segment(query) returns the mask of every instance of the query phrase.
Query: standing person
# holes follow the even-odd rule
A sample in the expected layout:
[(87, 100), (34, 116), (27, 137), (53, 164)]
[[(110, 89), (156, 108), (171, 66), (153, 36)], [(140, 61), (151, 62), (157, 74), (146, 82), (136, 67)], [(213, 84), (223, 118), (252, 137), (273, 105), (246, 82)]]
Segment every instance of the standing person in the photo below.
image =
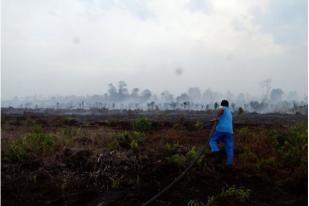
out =
[(210, 139), (209, 143), (211, 150), (212, 154), (218, 154), (220, 150), (218, 146), (219, 141), (223, 141), (224, 143), (225, 150), (227, 157), (227, 166), (231, 168), (233, 167), (234, 146), (233, 133), (233, 120), (232, 113), (229, 108), (229, 102), (226, 100), (222, 100), (221, 105), (222, 107), (219, 109), (217, 114), (215, 118), (210, 121), (218, 122), (217, 123), (215, 130)]

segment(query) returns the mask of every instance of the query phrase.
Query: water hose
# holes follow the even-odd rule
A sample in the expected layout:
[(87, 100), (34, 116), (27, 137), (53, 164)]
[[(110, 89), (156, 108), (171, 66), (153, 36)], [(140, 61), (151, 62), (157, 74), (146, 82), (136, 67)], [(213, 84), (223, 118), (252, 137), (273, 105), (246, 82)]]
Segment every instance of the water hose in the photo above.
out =
[[(141, 206), (146, 206), (153, 202), (155, 200), (163, 194), (178, 182), (182, 179), (185, 175), (193, 166), (199, 159), (208, 147), (209, 146), (203, 146), (199, 151), (195, 159), (193, 159), (186, 169), (177, 177), (168, 185), (165, 188), (155, 195), (150, 199), (142, 204)], [(209, 137), (209, 139), (212, 135), (214, 131), (216, 126), (216, 122), (215, 122), (212, 127)]]

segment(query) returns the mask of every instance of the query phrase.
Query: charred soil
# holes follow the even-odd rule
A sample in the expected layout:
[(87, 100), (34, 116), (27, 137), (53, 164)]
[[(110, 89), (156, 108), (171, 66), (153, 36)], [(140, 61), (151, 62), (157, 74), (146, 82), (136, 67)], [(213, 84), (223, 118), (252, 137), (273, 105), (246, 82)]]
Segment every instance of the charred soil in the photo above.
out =
[[(181, 115), (162, 117), (140, 116), (134, 115), (129, 118), (127, 113), (111, 118), (104, 117), (100, 118), (46, 115), (31, 114), (15, 115), (4, 114), (2, 118), (2, 157), (1, 172), (2, 205), (13, 205), (139, 205), (146, 201), (161, 190), (180, 174), (197, 154), (198, 150), (208, 144), (211, 125), (207, 122), (208, 116), (195, 116)], [(256, 115), (255, 114), (235, 118), (235, 165), (232, 170), (225, 166), (225, 155), (219, 161), (211, 156), (207, 149), (202, 157), (180, 182), (155, 201), (152, 205), (205, 205), (209, 206), (228, 205), (307, 205), (307, 131), (306, 116), (301, 117), (276, 115), (270, 116)]]

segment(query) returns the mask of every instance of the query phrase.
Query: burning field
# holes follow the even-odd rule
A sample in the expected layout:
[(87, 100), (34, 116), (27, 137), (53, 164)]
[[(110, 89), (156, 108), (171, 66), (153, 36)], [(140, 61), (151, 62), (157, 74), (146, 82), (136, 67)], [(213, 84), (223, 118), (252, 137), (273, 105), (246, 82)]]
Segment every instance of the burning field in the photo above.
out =
[[(166, 112), (138, 113), (123, 112), (118, 114), (100, 115), (72, 115), (27, 113), (17, 114), (2, 113), (2, 127), (1, 152), (2, 157), (1, 174), (2, 205), (85, 205), (89, 206), (100, 205), (140, 205), (160, 191), (182, 172), (198, 154), (198, 150), (208, 144), (211, 127), (209, 123), (212, 113), (199, 112), (191, 113), (187, 112), (171, 113)], [(235, 167), (229, 170), (225, 165), (225, 156), (221, 159), (214, 159), (207, 150), (182, 180), (152, 203), (152, 205), (187, 206), (252, 205), (307, 205), (307, 115), (259, 114), (245, 114), (235, 115)]]

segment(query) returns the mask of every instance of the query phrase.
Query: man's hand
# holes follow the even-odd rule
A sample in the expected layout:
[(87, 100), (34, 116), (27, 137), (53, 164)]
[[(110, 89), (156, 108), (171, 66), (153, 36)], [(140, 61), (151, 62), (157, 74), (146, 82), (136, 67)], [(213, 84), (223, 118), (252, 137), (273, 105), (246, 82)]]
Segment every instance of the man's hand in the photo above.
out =
[(222, 108), (220, 108), (217, 112), (216, 116), (212, 119), (209, 121), (213, 122), (217, 122), (218, 121), (220, 116), (224, 113), (224, 109)]

